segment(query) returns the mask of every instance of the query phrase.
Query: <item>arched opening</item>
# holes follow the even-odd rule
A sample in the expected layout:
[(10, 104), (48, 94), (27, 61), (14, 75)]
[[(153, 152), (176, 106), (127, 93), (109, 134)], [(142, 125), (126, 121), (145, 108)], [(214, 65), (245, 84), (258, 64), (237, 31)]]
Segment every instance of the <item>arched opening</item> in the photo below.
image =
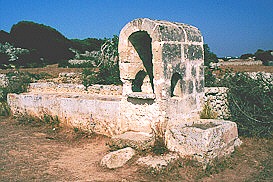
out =
[(147, 74), (144, 70), (142, 70), (137, 73), (135, 78), (132, 83), (132, 91), (135, 92), (142, 92), (142, 89), (141, 88), (143, 84), (143, 81)]
[[(152, 53), (151, 41), (152, 41), (151, 37), (149, 35), (146, 31), (139, 31), (134, 33), (129, 36), (129, 40), (137, 52), (144, 66), (149, 77), (151, 86), (154, 93), (154, 89), (153, 78), (154, 78), (153, 73)], [(136, 77), (137, 79), (137, 76)]]
[(182, 95), (181, 80), (182, 78), (180, 74), (178, 73), (174, 73), (171, 78), (171, 97), (178, 96), (176, 97), (181, 97)]

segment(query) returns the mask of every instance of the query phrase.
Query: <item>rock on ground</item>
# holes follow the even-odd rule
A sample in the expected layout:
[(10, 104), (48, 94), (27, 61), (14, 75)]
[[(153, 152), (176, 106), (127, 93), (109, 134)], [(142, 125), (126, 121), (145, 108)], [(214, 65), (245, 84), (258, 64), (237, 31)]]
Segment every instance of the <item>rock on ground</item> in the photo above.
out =
[(135, 150), (129, 147), (122, 149), (112, 152), (111, 152), (105, 156), (103, 158), (101, 161), (101, 166), (106, 167), (110, 169), (118, 168), (121, 167), (135, 155)]

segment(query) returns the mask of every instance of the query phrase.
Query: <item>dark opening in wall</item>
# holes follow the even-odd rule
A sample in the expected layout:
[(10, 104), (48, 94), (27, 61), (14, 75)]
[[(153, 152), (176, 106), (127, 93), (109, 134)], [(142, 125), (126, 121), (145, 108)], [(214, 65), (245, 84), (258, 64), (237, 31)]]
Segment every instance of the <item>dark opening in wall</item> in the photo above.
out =
[(135, 92), (142, 92), (141, 88), (143, 84), (143, 81), (147, 74), (144, 70), (142, 70), (137, 73), (135, 78), (132, 83), (132, 91)]
[(154, 93), (153, 74), (153, 70), (152, 57), (152, 53), (151, 42), (152, 40), (148, 33), (145, 31), (139, 31), (134, 33), (129, 36), (129, 40), (132, 44), (137, 52), (146, 70), (150, 80), (151, 86)]
[(178, 73), (174, 73), (171, 78), (171, 97), (175, 96), (180, 97), (182, 96), (182, 94), (181, 81), (180, 81), (182, 78), (180, 74)]

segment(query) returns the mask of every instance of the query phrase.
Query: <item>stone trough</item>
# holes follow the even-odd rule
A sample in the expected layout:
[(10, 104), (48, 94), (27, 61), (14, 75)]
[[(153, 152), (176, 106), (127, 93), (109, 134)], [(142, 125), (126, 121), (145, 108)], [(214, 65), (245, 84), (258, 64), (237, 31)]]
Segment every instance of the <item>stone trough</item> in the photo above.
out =
[(197, 121), (193, 122), (182, 123), (173, 127), (166, 132), (166, 144), (169, 150), (173, 151), (178, 152), (181, 157), (191, 156), (198, 161), (203, 163), (207, 163), (216, 157), (220, 157), (225, 156), (233, 152), (236, 146), (240, 145), (240, 141), (238, 137), (237, 127), (236, 123), (230, 121), (222, 120), (206, 119), (202, 119)]

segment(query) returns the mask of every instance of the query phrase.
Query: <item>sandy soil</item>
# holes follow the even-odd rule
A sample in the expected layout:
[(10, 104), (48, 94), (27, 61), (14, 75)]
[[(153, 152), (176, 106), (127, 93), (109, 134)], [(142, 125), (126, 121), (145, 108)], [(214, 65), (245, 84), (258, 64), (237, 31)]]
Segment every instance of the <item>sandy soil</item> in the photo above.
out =
[(102, 168), (99, 164), (103, 156), (109, 152), (109, 148), (105, 145), (109, 138), (98, 135), (88, 135), (81, 133), (75, 133), (73, 130), (63, 129), (53, 131), (50, 127), (43, 124), (19, 124), (16, 120), (2, 117), (0, 120), (0, 181), (273, 181), (273, 140), (247, 138), (243, 138), (244, 144), (230, 157), (222, 162), (210, 167), (206, 170), (204, 170), (193, 162), (185, 160), (181, 160), (179, 164), (172, 169), (160, 175), (154, 175), (145, 169), (141, 169), (134, 164), (134, 159), (123, 167), (118, 169), (112, 170)]

